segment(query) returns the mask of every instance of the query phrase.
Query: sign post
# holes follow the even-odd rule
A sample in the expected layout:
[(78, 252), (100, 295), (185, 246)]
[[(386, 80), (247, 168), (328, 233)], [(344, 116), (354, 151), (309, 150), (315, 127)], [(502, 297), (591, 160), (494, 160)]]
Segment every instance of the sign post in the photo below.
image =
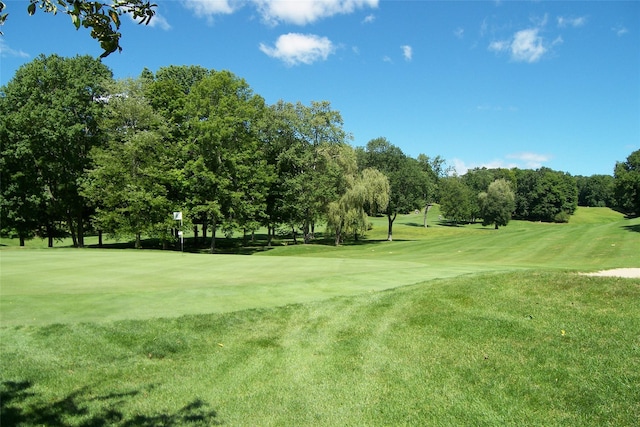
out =
[(184, 238), (182, 228), (183, 228), (182, 217), (182, 213), (183, 212), (179, 211), (177, 212), (173, 212), (173, 219), (176, 221), (180, 221), (180, 228), (178, 232), (178, 235), (180, 239), (181, 245), (181, 252), (185, 251), (184, 250)]

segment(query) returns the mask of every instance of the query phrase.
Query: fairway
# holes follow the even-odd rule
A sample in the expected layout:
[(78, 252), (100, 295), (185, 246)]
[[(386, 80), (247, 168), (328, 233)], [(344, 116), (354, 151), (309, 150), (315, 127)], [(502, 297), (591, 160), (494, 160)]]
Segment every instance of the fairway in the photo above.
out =
[(546, 224), (515, 221), (497, 231), (474, 224), (456, 228), (436, 223), (425, 229), (420, 214), (398, 217), (393, 242), (384, 241), (384, 218), (373, 218), (374, 227), (367, 240), (344, 246), (283, 244), (269, 250), (256, 248), (253, 255), (214, 255), (156, 250), (37, 248), (2, 247), (1, 258), (0, 396), (2, 425), (37, 426), (277, 426), (393, 425), (562, 426), (635, 426), (640, 418), (640, 314), (640, 279), (583, 276), (575, 273), (621, 267), (640, 267), (640, 218), (629, 220), (611, 210), (579, 208), (573, 224)]
[(0, 252), (2, 262), (0, 312), (3, 326), (17, 325), (173, 317), (188, 314), (229, 312), (252, 308), (265, 308), (375, 291), (467, 274), (541, 268), (580, 271), (594, 271), (611, 268), (640, 266), (640, 235), (633, 229), (638, 227), (638, 220), (628, 220), (606, 208), (583, 208), (578, 210), (574, 224), (546, 224), (515, 221), (499, 230), (472, 225), (461, 227), (434, 226), (427, 228), (416, 225), (422, 222), (422, 215), (409, 215), (399, 218), (395, 227), (396, 240), (392, 242), (378, 240), (384, 233), (385, 218), (374, 218), (374, 229), (369, 240), (357, 245), (338, 247), (323, 245), (289, 245), (259, 252), (252, 256), (216, 255), (158, 251), (71, 249), (64, 248), (29, 250), (8, 247)]

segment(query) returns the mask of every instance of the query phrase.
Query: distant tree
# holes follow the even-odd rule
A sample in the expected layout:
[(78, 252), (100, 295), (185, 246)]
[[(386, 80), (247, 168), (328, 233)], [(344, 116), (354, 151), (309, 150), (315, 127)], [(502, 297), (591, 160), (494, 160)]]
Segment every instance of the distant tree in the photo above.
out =
[(74, 246), (83, 246), (85, 225), (88, 214), (85, 200), (79, 193), (79, 182), (85, 170), (91, 167), (90, 149), (102, 143), (102, 137), (98, 122), (103, 112), (104, 104), (98, 101), (107, 93), (107, 88), (112, 80), (111, 71), (98, 60), (87, 56), (65, 58), (55, 55), (47, 56), (42, 55), (31, 62), (20, 67), (11, 81), (0, 91), (4, 93), (2, 121), (6, 139), (3, 143), (3, 152), (14, 151), (7, 159), (6, 167), (17, 168), (2, 171), (17, 179), (7, 190), (12, 192), (20, 186), (28, 199), (6, 198), (5, 204), (10, 200), (16, 203), (15, 208), (27, 215), (27, 210), (17, 207), (22, 203), (34, 208), (29, 220), (24, 219), (21, 227), (38, 222), (48, 236), (51, 246), (59, 224), (64, 223), (73, 240)]
[(482, 167), (484, 168), (476, 168), (469, 170), (466, 174), (462, 176), (462, 180), (470, 190), (472, 195), (471, 202), (472, 211), (471, 218), (482, 217), (481, 213), (481, 207), (478, 196), (479, 195), (484, 192), (486, 193), (491, 183), (499, 179), (504, 179), (510, 182), (515, 188), (515, 176), (514, 172), (508, 169), (498, 168), (492, 168), (490, 169)]
[(226, 70), (208, 75), (194, 85), (189, 93), (186, 106), (189, 130), (189, 139), (185, 145), (186, 161), (184, 167), (187, 192), (187, 204), (192, 215), (197, 218), (204, 217), (212, 228), (211, 253), (215, 252), (216, 231), (219, 227), (227, 234), (251, 220), (257, 219), (258, 215), (265, 210), (266, 197), (272, 174), (259, 138), (259, 124), (265, 109), (264, 100), (253, 92), (246, 82)]
[(45, 214), (46, 216), (47, 195), (43, 181), (36, 168), (27, 166), (35, 162), (28, 138), (19, 137), (15, 134), (20, 131), (15, 128), (10, 139), (6, 121), (10, 119), (8, 103), (6, 97), (0, 97), (0, 161), (0, 223), (2, 236), (18, 237), (20, 246), (24, 246), (26, 240), (33, 238), (36, 234), (41, 224), (46, 223)]
[(168, 197), (172, 177), (171, 168), (176, 148), (164, 138), (167, 131), (161, 116), (154, 111), (142, 94), (141, 80), (125, 80), (120, 82), (106, 102), (106, 113), (101, 125), (109, 136), (105, 146), (94, 148), (91, 153), (95, 165), (87, 173), (83, 183), (83, 194), (96, 208), (94, 221), (97, 228), (115, 236), (130, 236), (135, 238), (135, 248), (141, 248), (141, 234), (159, 237), (165, 243), (172, 237), (168, 231), (173, 225), (171, 214), (175, 207)]
[(535, 221), (556, 222), (567, 222), (577, 207), (578, 193), (576, 182), (571, 175), (546, 168), (535, 170), (515, 170), (517, 180), (515, 217)]
[(625, 162), (617, 162), (615, 168), (614, 174), (615, 184), (615, 196), (618, 207), (625, 212), (640, 215), (640, 150), (636, 150), (629, 155)]
[(510, 220), (515, 207), (515, 194), (511, 188), (511, 183), (503, 179), (499, 179), (489, 185), (487, 192), (482, 192), (478, 195), (480, 210), (480, 216), (483, 220), (483, 226), (494, 224), (496, 230), (501, 226), (506, 226)]
[(426, 205), (426, 201), (430, 197), (429, 192), (433, 187), (428, 174), (417, 160), (406, 156), (401, 149), (393, 145), (385, 138), (381, 137), (369, 141), (364, 149), (358, 150), (358, 165), (361, 169), (374, 168), (383, 173), (389, 179), (390, 191), (389, 202), (385, 213), (388, 220), (388, 241), (393, 240), (393, 225), (398, 213), (407, 213), (416, 209), (421, 209)]
[(333, 232), (336, 246), (342, 242), (346, 234), (353, 234), (355, 240), (366, 232), (367, 226), (367, 218), (366, 209), (367, 205), (373, 212), (386, 209), (389, 199), (389, 185), (387, 177), (375, 169), (365, 169), (357, 176), (347, 178), (348, 184), (345, 192), (339, 199), (329, 204), (327, 215), (327, 228)]
[(578, 206), (601, 207), (614, 207), (614, 191), (615, 181), (613, 176), (609, 175), (593, 175), (588, 177), (582, 176), (576, 176), (575, 178), (578, 191)]
[(460, 177), (456, 176), (445, 178), (441, 183), (440, 204), (441, 211), (446, 218), (452, 221), (456, 224), (459, 222), (468, 221), (471, 219), (472, 211), (472, 205), (471, 201), (472, 195), (470, 190), (464, 183)]
[[(66, 0), (30, 0), (26, 10), (29, 15), (35, 14), (36, 10), (40, 9), (47, 13), (57, 14), (59, 12), (69, 15), (74, 26), (78, 29), (82, 27), (91, 29), (91, 37), (97, 40), (104, 51), (100, 57), (105, 57), (117, 50), (121, 52), (120, 39), (122, 34), (118, 31), (121, 24), (120, 17), (125, 14), (130, 15), (133, 20), (141, 24), (148, 24), (154, 15), (156, 5), (144, 0), (113, 0), (109, 2), (105, 1), (77, 0), (70, 1)], [(0, 1), (0, 25), (4, 24), (8, 14), (4, 12), (5, 4)]]
[(343, 122), (340, 113), (332, 109), (327, 101), (313, 102), (308, 106), (298, 103), (294, 104), (280, 101), (270, 108), (269, 114), (270, 120), (265, 125), (265, 135), (269, 145), (269, 160), (276, 168), (277, 179), (270, 188), (267, 209), (271, 229), (277, 224), (287, 225), (295, 236), (298, 229), (302, 230), (305, 243), (313, 239), (316, 222), (324, 218), (331, 202), (337, 200), (344, 192), (347, 184), (345, 178), (354, 174), (357, 168), (353, 149), (346, 143), (350, 137), (342, 128)]

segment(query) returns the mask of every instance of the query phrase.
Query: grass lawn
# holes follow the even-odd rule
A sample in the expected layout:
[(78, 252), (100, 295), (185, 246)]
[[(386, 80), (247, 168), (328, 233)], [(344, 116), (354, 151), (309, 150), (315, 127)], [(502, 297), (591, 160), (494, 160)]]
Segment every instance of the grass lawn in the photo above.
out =
[(451, 227), (438, 225), (430, 210), (429, 228), (423, 229), (421, 215), (409, 215), (396, 220), (393, 242), (384, 242), (386, 219), (377, 217), (366, 242), (336, 248), (325, 245), (280, 246), (251, 256), (213, 255), (131, 250), (18, 249), (10, 245), (1, 250), (0, 316), (0, 397), (2, 425), (115, 426), (200, 425), (541, 425), (636, 425), (640, 416), (640, 280), (581, 276), (573, 272), (618, 267), (640, 267), (640, 219), (628, 220), (607, 209), (580, 209), (568, 225), (513, 222), (497, 231), (477, 225)]

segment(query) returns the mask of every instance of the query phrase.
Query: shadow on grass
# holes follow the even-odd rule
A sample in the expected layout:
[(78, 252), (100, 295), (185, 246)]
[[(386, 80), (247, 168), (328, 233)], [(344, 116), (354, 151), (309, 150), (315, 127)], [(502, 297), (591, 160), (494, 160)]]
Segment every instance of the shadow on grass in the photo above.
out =
[[(300, 246), (305, 245), (301, 237), (297, 237), (295, 242), (291, 236), (275, 238), (270, 247), (266, 235), (255, 235), (255, 240), (251, 240), (243, 237), (232, 238), (216, 237), (215, 254), (251, 255), (271, 250), (281, 246)], [(210, 250), (211, 237), (206, 239), (185, 238), (183, 252), (208, 254)], [(181, 246), (172, 243), (168, 248), (163, 249), (162, 242), (157, 239), (142, 239), (142, 250), (181, 251)], [(119, 250), (134, 249), (135, 245), (133, 241), (126, 242), (114, 242), (106, 243), (101, 246), (95, 244), (86, 246), (92, 248)], [(361, 237), (357, 241), (352, 238), (342, 242), (340, 246), (359, 246), (384, 243), (387, 239), (373, 240)], [(321, 233), (316, 233), (316, 238), (310, 241), (307, 245), (324, 246), (336, 246), (332, 238), (326, 237)]]
[(217, 412), (209, 407), (204, 401), (197, 399), (174, 412), (164, 413), (125, 415), (120, 409), (126, 401), (140, 394), (137, 390), (121, 393), (114, 393), (96, 396), (86, 386), (56, 401), (52, 401), (41, 398), (34, 392), (33, 384), (28, 381), (3, 381), (0, 385), (0, 425), (5, 426), (38, 426), (42, 425), (63, 427), (72, 425), (86, 427), (117, 426), (127, 427), (140, 426), (164, 426), (185, 425), (202, 426), (221, 425)]
[(628, 231), (640, 233), (640, 224), (636, 224), (634, 225), (628, 225), (622, 226), (622, 228)]

